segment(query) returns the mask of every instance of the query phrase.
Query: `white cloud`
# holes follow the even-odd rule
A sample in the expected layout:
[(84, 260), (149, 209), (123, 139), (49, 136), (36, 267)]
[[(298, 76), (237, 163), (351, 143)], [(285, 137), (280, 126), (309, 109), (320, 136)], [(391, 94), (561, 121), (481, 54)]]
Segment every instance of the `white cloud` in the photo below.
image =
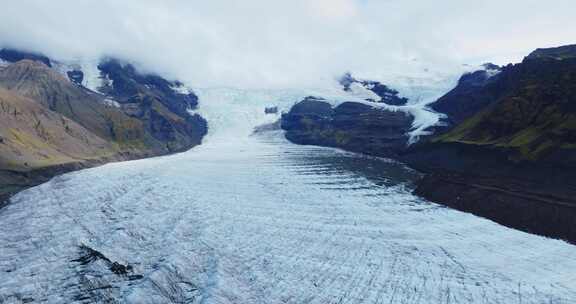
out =
[(313, 13), (317, 14), (319, 18), (334, 19), (345, 19), (354, 17), (358, 13), (357, 8), (358, 3), (354, 0), (309, 0), (308, 3)]
[(318, 85), (347, 70), (357, 71), (361, 74), (386, 78), (397, 73), (418, 73), (425, 69), (453, 69), (468, 61), (496, 60), (499, 64), (507, 60), (521, 60), (520, 56), (535, 48), (576, 42), (576, 24), (572, 17), (576, 4), (571, 0), (556, 0), (552, 3), (533, 0), (428, 1), (416, 0), (214, 0), (207, 1), (189, 0), (62, 0), (56, 1), (34, 0), (5, 1), (0, 12), (0, 44), (41, 51), (54, 58), (117, 56), (139, 62), (143, 68), (187, 81), (197, 86), (287, 86)]

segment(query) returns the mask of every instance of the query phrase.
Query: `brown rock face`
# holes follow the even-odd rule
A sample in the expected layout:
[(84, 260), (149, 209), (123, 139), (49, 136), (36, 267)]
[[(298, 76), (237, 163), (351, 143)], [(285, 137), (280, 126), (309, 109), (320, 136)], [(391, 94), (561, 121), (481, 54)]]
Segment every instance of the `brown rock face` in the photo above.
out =
[(18, 95), (13, 92), (0, 88), (0, 133), (3, 139), (0, 145), (0, 166), (7, 169), (18, 170), (25, 170), (53, 164), (59, 164), (99, 156), (111, 155), (114, 148), (112, 144), (88, 130), (74, 121), (60, 114), (48, 109), (31, 99)]
[(174, 112), (165, 106), (166, 101), (162, 101), (158, 95), (149, 95), (145, 92), (139, 93), (129, 99), (127, 103), (114, 105), (107, 101), (104, 96), (77, 85), (39, 61), (22, 60), (0, 69), (0, 196), (43, 182), (55, 174), (96, 165), (111, 161), (132, 159), (165, 154), (188, 149), (199, 144), (206, 132), (206, 123), (201, 117)]

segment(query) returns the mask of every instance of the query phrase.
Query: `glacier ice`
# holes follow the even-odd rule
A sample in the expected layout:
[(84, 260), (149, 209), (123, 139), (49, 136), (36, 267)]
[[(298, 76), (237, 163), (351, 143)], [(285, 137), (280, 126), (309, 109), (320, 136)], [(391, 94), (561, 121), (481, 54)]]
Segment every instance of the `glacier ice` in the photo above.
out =
[[(414, 172), (393, 161), (363, 156), (328, 148), (292, 145), (283, 138), (280, 130), (252, 136), (253, 127), (275, 120), (277, 116), (264, 114), (264, 107), (274, 105), (284, 110), (304, 96), (332, 94), (324, 91), (249, 91), (229, 89), (197, 89), (201, 102), (198, 110), (210, 123), (209, 135), (204, 144), (184, 153), (157, 158), (112, 164), (59, 176), (44, 184), (20, 193), (0, 213), (0, 302), (85, 303), (99, 302), (140, 303), (504, 303), (574, 303), (576, 299), (576, 255), (572, 245), (506, 228), (490, 221), (433, 204), (412, 195), (410, 181)], [(379, 172), (377, 179), (366, 176), (365, 169)], [(332, 91), (335, 100), (348, 98)]]

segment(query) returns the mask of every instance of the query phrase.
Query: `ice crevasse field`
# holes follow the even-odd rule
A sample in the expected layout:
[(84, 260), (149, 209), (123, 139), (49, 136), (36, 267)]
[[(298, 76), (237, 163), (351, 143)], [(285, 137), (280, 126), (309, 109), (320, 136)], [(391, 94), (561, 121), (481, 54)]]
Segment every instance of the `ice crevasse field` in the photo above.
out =
[[(572, 245), (506, 228), (487, 220), (430, 203), (411, 194), (412, 182), (419, 174), (396, 162), (320, 147), (294, 145), (286, 141), (279, 130), (253, 134), (253, 127), (278, 120), (278, 115), (264, 115), (264, 107), (276, 106), (285, 111), (295, 102), (308, 95), (326, 96), (334, 102), (363, 99), (362, 92), (342, 93), (308, 90), (244, 90), (220, 89), (197, 89), (201, 105), (198, 111), (208, 120), (210, 131), (203, 144), (187, 152), (165, 157), (112, 164), (59, 176), (47, 183), (20, 193), (0, 213), (0, 303), (296, 303), (576, 303), (576, 251)], [(438, 117), (418, 104), (410, 104), (417, 119), (413, 136)]]

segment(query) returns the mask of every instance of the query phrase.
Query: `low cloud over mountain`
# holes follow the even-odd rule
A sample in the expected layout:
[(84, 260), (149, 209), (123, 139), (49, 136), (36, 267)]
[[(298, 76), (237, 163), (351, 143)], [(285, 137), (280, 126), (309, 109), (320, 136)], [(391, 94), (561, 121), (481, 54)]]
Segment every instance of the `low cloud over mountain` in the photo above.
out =
[[(489, 61), (500, 63), (521, 59), (521, 55), (537, 47), (567, 43), (576, 33), (572, 23), (571, 0), (559, 0), (552, 3), (530, 0), (497, 1), (493, 0), (466, 2), (453, 0), (440, 2), (359, 0), (297, 0), (293, 1), (265, 0), (159, 1), (145, 0), (59, 1), (48, 4), (40, 0), (23, 0), (4, 5), (0, 10), (0, 46), (23, 48), (42, 52), (52, 58), (96, 58), (106, 55), (129, 59), (138, 63), (141, 68), (165, 74), (199, 86), (288, 87), (307, 85), (316, 86), (348, 71), (373, 79), (394, 73), (413, 74), (440, 69), (458, 69), (462, 63)], [(24, 11), (28, 18), (21, 18)]]

